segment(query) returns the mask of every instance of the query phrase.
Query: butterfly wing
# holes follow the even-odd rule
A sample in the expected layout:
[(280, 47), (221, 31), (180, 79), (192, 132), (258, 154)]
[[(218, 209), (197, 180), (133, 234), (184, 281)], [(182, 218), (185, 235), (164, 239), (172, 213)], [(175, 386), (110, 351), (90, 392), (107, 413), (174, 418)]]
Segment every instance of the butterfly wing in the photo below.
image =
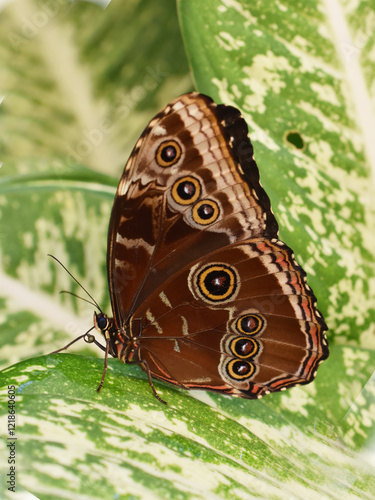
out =
[(253, 150), (247, 135), (247, 127), (238, 110), (229, 106), (217, 105), (208, 97), (200, 94), (193, 93), (178, 97), (151, 121), (134, 148), (119, 184), (113, 207), (109, 230), (108, 253), (108, 276), (115, 323), (119, 329), (136, 309), (158, 286), (180, 269), (204, 255), (229, 244), (249, 238), (264, 236), (271, 238), (277, 236), (278, 226), (270, 208), (270, 201), (259, 181), (259, 171), (252, 157)]
[(259, 174), (245, 122), (234, 107), (213, 104), (211, 98), (193, 92), (176, 99), (152, 120), (137, 143), (120, 180), (111, 216), (108, 246), (108, 274), (114, 321), (114, 346), (120, 359), (145, 361), (153, 376), (183, 387), (209, 389), (244, 397), (253, 398), (294, 385), (308, 383), (314, 378), (317, 366), (328, 356), (325, 322), (316, 307), (316, 298), (305, 281), (305, 272), (296, 264), (291, 250), (278, 239), (278, 226), (270, 207), (270, 201), (259, 181)]
[(134, 315), (133, 333), (139, 336), (140, 358), (147, 361), (152, 376), (189, 389), (194, 388), (214, 390), (248, 398), (258, 398), (265, 394), (296, 385), (309, 383), (313, 380), (318, 366), (328, 355), (328, 347), (324, 332), (327, 328), (322, 317), (315, 307), (315, 296), (305, 281), (305, 274), (295, 261), (291, 250), (283, 242), (260, 239), (234, 244), (209, 254), (177, 273), (151, 294)]

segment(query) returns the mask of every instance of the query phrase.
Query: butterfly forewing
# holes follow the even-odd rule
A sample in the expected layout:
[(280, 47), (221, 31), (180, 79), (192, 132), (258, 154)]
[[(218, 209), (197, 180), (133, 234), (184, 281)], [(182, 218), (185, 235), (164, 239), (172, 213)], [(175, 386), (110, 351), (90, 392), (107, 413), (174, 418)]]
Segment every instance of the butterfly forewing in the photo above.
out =
[[(138, 142), (130, 158), (120, 182), (113, 208), (109, 234), (109, 251), (108, 260), (111, 295), (122, 294), (116, 308), (123, 322), (147, 296), (169, 276), (188, 263), (211, 251), (239, 240), (263, 235), (267, 229), (277, 235), (277, 225), (270, 210), (268, 197), (259, 184), (259, 174), (252, 156), (252, 150), (245, 123), (233, 107), (231, 112), (218, 111), (211, 99), (197, 94), (188, 94), (177, 99), (151, 122)], [(163, 147), (168, 154), (168, 147), (177, 154), (169, 163), (163, 159)], [(239, 170), (235, 155), (248, 159)]]

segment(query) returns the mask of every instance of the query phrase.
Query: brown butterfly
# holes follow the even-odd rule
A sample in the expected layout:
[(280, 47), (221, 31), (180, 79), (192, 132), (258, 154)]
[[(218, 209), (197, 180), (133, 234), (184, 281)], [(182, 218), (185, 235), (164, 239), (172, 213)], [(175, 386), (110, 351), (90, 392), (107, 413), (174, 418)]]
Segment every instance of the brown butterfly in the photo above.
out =
[(158, 398), (150, 377), (156, 378), (186, 389), (202, 389), (251, 399), (313, 381), (318, 365), (329, 356), (325, 332), (328, 328), (316, 306), (316, 299), (305, 278), (305, 271), (295, 262), (292, 250), (278, 239), (278, 225), (270, 207), (270, 200), (261, 185), (246, 124), (239, 111), (231, 106), (217, 105), (206, 95), (191, 93), (175, 99), (149, 123), (134, 148), (119, 183), (109, 224), (107, 267), (113, 319), (102, 313), (95, 314), (95, 326), (106, 338), (106, 352), (126, 363), (139, 364), (147, 373), (151, 387)]

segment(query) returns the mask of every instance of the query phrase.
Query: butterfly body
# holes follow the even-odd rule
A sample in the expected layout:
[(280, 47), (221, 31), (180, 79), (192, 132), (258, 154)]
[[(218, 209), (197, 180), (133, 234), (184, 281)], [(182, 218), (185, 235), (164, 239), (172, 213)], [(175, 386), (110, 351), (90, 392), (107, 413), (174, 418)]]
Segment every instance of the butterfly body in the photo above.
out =
[(191, 93), (177, 98), (152, 120), (138, 141), (128, 161), (118, 187), (110, 221), (108, 243), (108, 278), (114, 319), (98, 314), (94, 323), (107, 339), (109, 353), (126, 363), (138, 363), (151, 376), (187, 389), (205, 389), (247, 398), (258, 398), (267, 393), (310, 382), (314, 377), (318, 366), (328, 355), (325, 322), (317, 309), (315, 296), (306, 283), (304, 270), (295, 262), (292, 250), (278, 239), (278, 226), (267, 195), (261, 185), (246, 124), (237, 109), (215, 103), (203, 94)]

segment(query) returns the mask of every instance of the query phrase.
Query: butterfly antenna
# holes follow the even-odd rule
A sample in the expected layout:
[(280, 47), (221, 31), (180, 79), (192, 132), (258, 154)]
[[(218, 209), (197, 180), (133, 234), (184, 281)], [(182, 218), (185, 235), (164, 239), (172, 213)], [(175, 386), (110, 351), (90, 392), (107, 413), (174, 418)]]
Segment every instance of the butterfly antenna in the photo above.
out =
[(102, 314), (103, 312), (98, 304), (92, 296), (83, 286), (72, 274), (62, 263), (61, 261), (54, 256), (50, 254), (46, 254), (55, 260), (69, 275), (81, 288), (88, 296), (92, 301), (93, 305), (95, 305)]
[(97, 304), (78, 295), (72, 292), (65, 290), (63, 290), (58, 293), (63, 294), (68, 294), (73, 296), (83, 301), (84, 301), (89, 304), (95, 306), (97, 306)]

